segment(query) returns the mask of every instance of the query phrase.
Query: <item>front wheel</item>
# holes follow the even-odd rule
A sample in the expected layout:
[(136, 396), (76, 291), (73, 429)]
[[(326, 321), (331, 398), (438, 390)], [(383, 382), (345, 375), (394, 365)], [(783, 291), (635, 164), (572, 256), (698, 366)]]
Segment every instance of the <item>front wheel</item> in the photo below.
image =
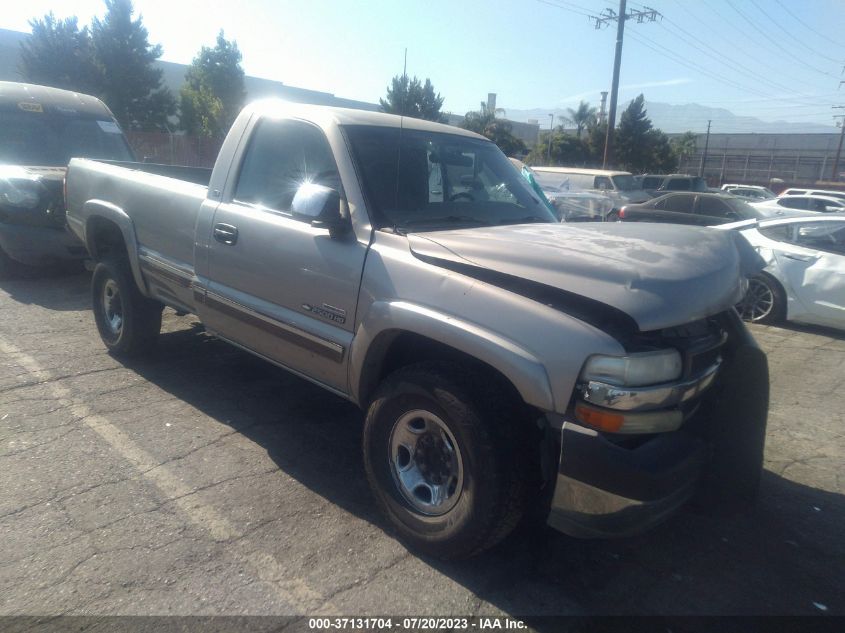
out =
[(455, 366), (437, 363), (422, 363), (401, 369), (389, 377), (380, 387), (368, 411), (364, 429), (364, 461), (368, 479), (379, 506), (402, 538), (414, 549), (444, 559), (466, 558), (489, 548), (507, 535), (516, 526), (524, 511), (528, 468), (522, 458), (526, 453), (519, 448), (527, 441), (520, 435), (519, 420), (507, 415), (508, 407), (494, 405), (496, 398), (483, 395), (470, 374)]
[(129, 357), (140, 355), (148, 351), (156, 341), (161, 328), (162, 304), (147, 298), (141, 294), (133, 278), (127, 262), (122, 259), (108, 259), (98, 263), (92, 276), (92, 305), (96, 323), (100, 336), (109, 351), (117, 355)]

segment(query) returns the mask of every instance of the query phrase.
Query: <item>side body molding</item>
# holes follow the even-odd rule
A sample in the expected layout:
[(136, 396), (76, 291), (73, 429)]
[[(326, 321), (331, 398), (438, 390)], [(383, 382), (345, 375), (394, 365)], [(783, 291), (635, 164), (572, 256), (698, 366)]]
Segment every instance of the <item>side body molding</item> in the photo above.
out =
[(142, 293), (147, 294), (147, 287), (141, 272), (138, 251), (138, 247), (134, 224), (126, 212), (114, 204), (104, 200), (92, 199), (84, 203), (81, 214), (85, 221), (82, 237), (88, 251), (93, 257), (97, 256), (94, 240), (94, 232), (92, 228), (98, 219), (109, 221), (116, 225), (120, 230), (123, 236), (133, 277)]
[(359, 325), (350, 350), (350, 395), (360, 406), (365, 406), (369, 392), (374, 386), (370, 377), (377, 371), (384, 353), (396, 335), (406, 332), (426, 337), (470, 355), (498, 370), (512, 382), (526, 403), (548, 411), (554, 410), (554, 399), (546, 370), (537, 358), (512, 341), (472, 323), (405, 301), (377, 301), (372, 303)]

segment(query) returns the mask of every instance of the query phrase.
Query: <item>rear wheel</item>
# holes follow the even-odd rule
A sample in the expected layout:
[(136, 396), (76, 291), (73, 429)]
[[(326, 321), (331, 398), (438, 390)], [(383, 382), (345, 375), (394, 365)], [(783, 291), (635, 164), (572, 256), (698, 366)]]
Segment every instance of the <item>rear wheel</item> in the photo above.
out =
[(524, 426), (511, 414), (520, 408), (502, 404), (502, 398), (479, 387), (472, 375), (456, 366), (439, 363), (419, 363), (402, 369), (388, 377), (380, 387), (368, 411), (364, 431), (364, 462), (369, 482), (379, 506), (402, 538), (414, 549), (444, 559), (466, 558), (489, 548), (506, 536), (516, 525), (525, 510), (527, 475)]
[(779, 283), (769, 275), (763, 273), (749, 279), (749, 287), (741, 302), (737, 305), (737, 309), (743, 320), (759, 323), (776, 323), (783, 320), (786, 314), (786, 300), (785, 293)]
[(123, 356), (136, 356), (148, 351), (154, 344), (160, 331), (163, 305), (143, 296), (138, 289), (127, 263), (124, 259), (107, 259), (97, 264), (92, 279), (92, 305), (95, 319), (101, 338), (111, 353)]

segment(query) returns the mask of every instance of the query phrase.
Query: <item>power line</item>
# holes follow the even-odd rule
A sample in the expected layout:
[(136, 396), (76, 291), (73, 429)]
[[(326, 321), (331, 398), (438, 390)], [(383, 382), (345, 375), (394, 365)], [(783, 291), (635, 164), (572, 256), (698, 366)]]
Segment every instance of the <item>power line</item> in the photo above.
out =
[(787, 49), (781, 46), (778, 46), (776, 42), (770, 38), (770, 36), (757, 26), (748, 16), (735, 6), (732, 0), (726, 0), (727, 4), (751, 26), (756, 31), (766, 40), (776, 46), (780, 52), (789, 56), (800, 64), (813, 71), (828, 77), (836, 78), (835, 76), (827, 72), (821, 70), (807, 63), (803, 60), (793, 54)]
[(559, 2), (554, 2), (550, 0), (536, 0), (537, 2), (583, 16), (589, 18), (591, 17), (590, 10), (587, 8), (565, 2), (563, 0), (559, 0)]
[(815, 29), (802, 20), (799, 16), (795, 14), (789, 9), (779, 0), (775, 0), (779, 6), (785, 10), (788, 14), (808, 30), (821, 37), (831, 43), (841, 47), (845, 47), (841, 42), (832, 39)]
[[(723, 66), (741, 74), (756, 74), (753, 70), (733, 60), (709, 47), (696, 37), (669, 19), (665, 20), (674, 26), (673, 27), (685, 35), (686, 38), (661, 24), (662, 28), (673, 36), (712, 59)], [(769, 80), (768, 84), (778, 90), (790, 91), (788, 86)], [(700, 42), (704, 47), (697, 45), (696, 42)], [(710, 53), (706, 48), (712, 50), (715, 54)], [(728, 61), (723, 61), (720, 57)]]
[(801, 40), (797, 38), (760, 7), (756, 0), (750, 0), (751, 2), (758, 10), (762, 14), (779, 29), (783, 32), (790, 38), (795, 41), (815, 55), (835, 63), (841, 64), (843, 60), (837, 60), (817, 51)]
[[(709, 34), (715, 36), (725, 42), (735, 51), (741, 51), (746, 58), (755, 62), (761, 66), (769, 68), (793, 82), (815, 87), (815, 85), (802, 78), (784, 74), (784, 69), (779, 65), (775, 65), (761, 59), (744, 48), (739, 46), (738, 42), (748, 38), (748, 34), (720, 13), (712, 6), (708, 6), (706, 9), (718, 18), (718, 24), (708, 31)], [(673, 0), (680, 8), (697, 21), (701, 22), (701, 17), (692, 12), (690, 8), (679, 0)], [(725, 25), (738, 32), (743, 39), (739, 40), (735, 39), (731, 40), (723, 33)]]

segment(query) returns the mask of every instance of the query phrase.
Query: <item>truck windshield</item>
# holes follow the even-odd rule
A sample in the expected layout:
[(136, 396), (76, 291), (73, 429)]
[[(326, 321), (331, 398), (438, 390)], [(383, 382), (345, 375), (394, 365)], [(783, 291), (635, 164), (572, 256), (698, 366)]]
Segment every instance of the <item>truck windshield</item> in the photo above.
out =
[(120, 160), (133, 160), (132, 154), (119, 127), (111, 120), (100, 120), (45, 113), (36, 113), (0, 110), (0, 164), (9, 164), (39, 166), (66, 166), (71, 158), (80, 157)]
[(486, 226), (535, 222), (551, 223), (558, 221), (497, 147), (491, 142), (453, 134), (375, 126), (352, 126), (344, 127), (376, 226), (405, 231), (428, 231), (459, 226)]

